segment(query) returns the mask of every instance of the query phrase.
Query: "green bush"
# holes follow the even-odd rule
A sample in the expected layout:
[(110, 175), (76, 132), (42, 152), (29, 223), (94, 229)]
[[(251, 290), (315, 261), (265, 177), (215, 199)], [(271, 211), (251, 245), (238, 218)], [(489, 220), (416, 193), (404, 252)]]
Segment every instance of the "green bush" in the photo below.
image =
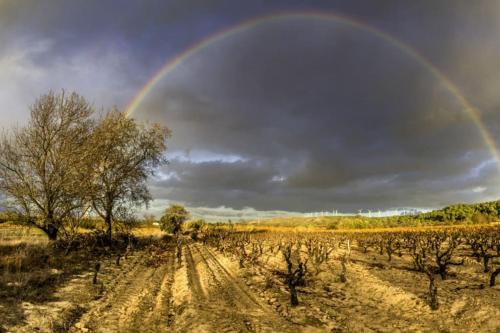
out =
[(177, 235), (182, 229), (183, 223), (189, 218), (189, 214), (187, 210), (181, 205), (172, 205), (166, 209), (164, 215), (160, 219), (159, 224), (160, 222), (160, 230)]

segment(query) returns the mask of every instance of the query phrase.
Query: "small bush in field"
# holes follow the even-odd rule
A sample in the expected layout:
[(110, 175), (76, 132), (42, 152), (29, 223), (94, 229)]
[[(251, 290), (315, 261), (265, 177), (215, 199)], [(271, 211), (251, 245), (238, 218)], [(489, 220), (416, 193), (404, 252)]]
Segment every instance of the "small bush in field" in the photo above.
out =
[(197, 240), (199, 232), (205, 227), (206, 223), (203, 219), (198, 219), (200, 220), (191, 221), (186, 224), (186, 228), (189, 232), (190, 236), (193, 240)]
[(183, 223), (189, 218), (189, 214), (187, 210), (181, 205), (172, 205), (166, 209), (164, 214), (161, 218), (159, 222), (160, 222), (160, 230), (177, 235), (181, 231)]

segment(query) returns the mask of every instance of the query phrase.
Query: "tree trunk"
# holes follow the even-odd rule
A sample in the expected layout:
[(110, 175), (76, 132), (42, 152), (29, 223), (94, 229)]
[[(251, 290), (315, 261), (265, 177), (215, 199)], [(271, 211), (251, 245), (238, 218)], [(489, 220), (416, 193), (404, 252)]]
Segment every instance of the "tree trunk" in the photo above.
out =
[(94, 270), (93, 280), (93, 284), (97, 284), (97, 275), (101, 267), (101, 265), (98, 261), (95, 265)]
[(292, 283), (288, 283), (288, 285), (290, 292), (290, 300), (291, 306), (296, 306), (299, 304), (298, 299), (296, 288), (294, 284)]
[(486, 254), (484, 257), (483, 255), (483, 260), (484, 272), (486, 273), (490, 271), (489, 264), (489, 258)]
[(447, 269), (446, 265), (439, 265), (439, 273), (441, 277), (442, 280), (446, 280), (447, 276)]
[(177, 242), (177, 248), (176, 253), (178, 264), (180, 265), (182, 261), (182, 243), (180, 239), (178, 237)]
[(112, 238), (112, 223), (111, 214), (109, 213), (107, 213), (105, 217), (105, 221), (104, 221), (106, 225), (106, 234), (109, 242), (111, 242)]
[(44, 230), (48, 236), (49, 240), (54, 241), (57, 239), (58, 230), (59, 228), (51, 221), (50, 220), (47, 224), (47, 228)]
[(494, 287), (495, 285), (496, 276), (500, 273), (500, 268), (498, 268), (493, 272), (492, 273), (490, 277), (490, 287)]
[(345, 257), (343, 257), (341, 263), (341, 267), (340, 280), (342, 283), (346, 283), (347, 281), (346, 273), (347, 273), (345, 261)]
[(439, 306), (437, 296), (437, 288), (435, 284), (435, 281), (433, 272), (430, 269), (426, 271), (429, 279), (429, 304), (432, 310), (437, 310)]

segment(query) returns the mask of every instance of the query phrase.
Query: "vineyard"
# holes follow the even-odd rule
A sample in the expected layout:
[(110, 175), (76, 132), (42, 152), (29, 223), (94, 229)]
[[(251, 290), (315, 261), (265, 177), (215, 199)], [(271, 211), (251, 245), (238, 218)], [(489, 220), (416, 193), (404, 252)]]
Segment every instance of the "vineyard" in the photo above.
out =
[[(500, 228), (496, 225), (468, 227), (397, 229), (339, 232), (298, 232), (293, 229), (248, 230), (232, 226), (204, 226), (195, 232), (186, 231), (180, 236), (150, 236), (118, 235), (111, 249), (95, 234), (90, 233), (79, 236), (70, 243), (24, 245), (12, 242), (10, 253), (3, 248), (0, 313), (0, 326), (4, 331), (27, 332), (37, 331), (70, 332), (315, 332), (403, 331), (497, 332), (500, 327), (499, 283), (497, 279), (500, 269)], [(38, 278), (27, 277), (29, 268), (37, 270)], [(41, 296), (48, 288), (49, 295)]]
[[(255, 233), (220, 230), (205, 235), (204, 242), (218, 251), (237, 260), (241, 269), (247, 265), (261, 268), (269, 274), (282, 277), (290, 298), (289, 302), (291, 306), (299, 305), (297, 288), (324, 282), (317, 278), (322, 271), (336, 271), (339, 282), (346, 283), (349, 278), (348, 266), (349, 262), (366, 264), (369, 256), (376, 261), (367, 264), (383, 269), (387, 267), (413, 272), (426, 278), (428, 290), (424, 298), (431, 310), (438, 310), (440, 302), (438, 285), (451, 278), (464, 286), (457, 286), (457, 290), (469, 288), (485, 289), (495, 287), (497, 277), (500, 272), (500, 227), (480, 227), (470, 228), (459, 227), (443, 229), (373, 232), (325, 233), (305, 233), (265, 232)], [(468, 268), (474, 264), (481, 265), (483, 280), (477, 280), (478, 276), (472, 277)], [(498, 290), (492, 289), (492, 294)], [(446, 304), (446, 298), (441, 301)], [(438, 283), (436, 276), (440, 278)]]

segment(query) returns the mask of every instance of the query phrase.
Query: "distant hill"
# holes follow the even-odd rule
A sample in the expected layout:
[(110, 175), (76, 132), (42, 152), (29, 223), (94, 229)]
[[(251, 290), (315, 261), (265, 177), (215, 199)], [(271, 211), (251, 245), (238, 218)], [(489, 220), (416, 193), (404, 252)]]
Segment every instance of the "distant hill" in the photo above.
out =
[(487, 222), (494, 220), (498, 220), (500, 217), (500, 200), (482, 203), (472, 204), (456, 204), (448, 206), (442, 209), (417, 215), (416, 218), (427, 221), (450, 222), (454, 222), (469, 221), (478, 223)]
[(350, 216), (332, 216), (310, 217), (279, 217), (268, 219), (247, 222), (246, 225), (253, 225), (281, 227), (297, 227), (312, 228), (335, 229), (354, 229), (373, 228), (396, 227), (432, 225), (457, 224), (480, 224), (492, 222), (500, 220), (500, 200), (475, 204), (454, 204), (438, 210), (414, 215), (409, 215), (382, 217)]

